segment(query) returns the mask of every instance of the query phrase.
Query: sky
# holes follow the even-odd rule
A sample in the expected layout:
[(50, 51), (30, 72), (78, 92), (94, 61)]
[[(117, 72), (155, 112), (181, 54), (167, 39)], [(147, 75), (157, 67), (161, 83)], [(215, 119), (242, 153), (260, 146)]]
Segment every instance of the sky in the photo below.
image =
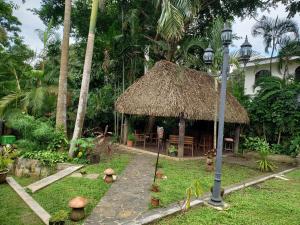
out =
[[(26, 4), (22, 4), (22, 0), (13, 0), (13, 2), (19, 5), (19, 9), (17, 9), (14, 13), (18, 18), (22, 24), (21, 28), (24, 39), (26, 44), (30, 46), (34, 51), (38, 52), (42, 49), (43, 45), (39, 39), (35, 30), (38, 29), (43, 29), (46, 27), (39, 18), (27, 9), (34, 8), (39, 8), (41, 2), (37, 0), (26, 0)], [(252, 45), (254, 50), (259, 52), (263, 55), (267, 55), (264, 51), (264, 47), (262, 38), (258, 37), (253, 37), (251, 33), (251, 29), (256, 22), (254, 18), (246, 18), (242, 20), (236, 17), (232, 27), (234, 33), (243, 38), (242, 39), (234, 41), (232, 49), (238, 49), (243, 42), (246, 35), (247, 35), (249, 41)], [(276, 9), (272, 9), (268, 12), (266, 11), (259, 13), (258, 19), (263, 15), (269, 16), (275, 18), (278, 14), (279, 18), (283, 18), (287, 16), (284, 5), (279, 5)], [(300, 25), (300, 15), (298, 14), (292, 19)], [(58, 32), (62, 34), (62, 28)]]

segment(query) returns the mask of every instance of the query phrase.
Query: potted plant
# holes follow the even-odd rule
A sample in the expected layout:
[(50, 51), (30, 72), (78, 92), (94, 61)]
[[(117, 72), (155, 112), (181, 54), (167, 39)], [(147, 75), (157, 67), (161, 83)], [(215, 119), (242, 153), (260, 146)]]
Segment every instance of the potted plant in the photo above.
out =
[(173, 145), (169, 145), (171, 146), (168, 148), (169, 155), (175, 157), (177, 156), (178, 152), (177, 148)]
[(134, 134), (130, 133), (131, 134), (128, 134), (127, 142), (127, 146), (130, 147), (134, 146), (133, 145), (134, 140), (135, 142), (135, 138)]
[(3, 150), (0, 154), (0, 184), (5, 182), (6, 180), (7, 175), (9, 171), (8, 166), (12, 161), (12, 159), (11, 159), (13, 154), (7, 152)]
[(68, 213), (65, 211), (64, 210), (60, 210), (60, 211), (54, 213), (51, 217), (49, 221), (49, 225), (64, 225), (66, 220), (67, 220), (68, 216)]
[(159, 186), (157, 184), (153, 183), (151, 187), (151, 191), (154, 192), (159, 192)]
[(151, 203), (152, 207), (158, 207), (159, 206), (159, 202), (160, 200), (158, 194), (159, 193), (152, 193), (151, 196)]

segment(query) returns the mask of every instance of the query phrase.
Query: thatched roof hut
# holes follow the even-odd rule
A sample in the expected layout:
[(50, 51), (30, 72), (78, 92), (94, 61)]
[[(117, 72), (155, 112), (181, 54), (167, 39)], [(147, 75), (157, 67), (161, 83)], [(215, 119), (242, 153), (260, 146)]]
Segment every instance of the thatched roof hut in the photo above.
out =
[[(214, 79), (206, 73), (182, 67), (167, 61), (158, 61), (148, 72), (129, 87), (117, 100), (115, 104), (117, 112), (128, 114), (167, 117), (178, 117), (182, 114), (184, 119), (213, 121), (215, 110), (215, 100), (218, 96), (214, 87)], [(225, 118), (225, 122), (230, 123), (248, 123), (249, 119), (246, 111), (230, 93), (227, 93), (227, 97)]]

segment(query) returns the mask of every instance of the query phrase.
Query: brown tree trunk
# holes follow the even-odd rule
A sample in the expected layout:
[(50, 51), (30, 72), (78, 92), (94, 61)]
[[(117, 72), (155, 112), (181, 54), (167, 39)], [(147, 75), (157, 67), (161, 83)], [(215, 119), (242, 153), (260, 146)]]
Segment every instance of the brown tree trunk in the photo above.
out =
[(80, 95), (77, 113), (75, 126), (71, 143), (69, 151), (69, 156), (73, 158), (75, 147), (75, 142), (81, 135), (86, 111), (88, 94), (89, 88), (91, 68), (93, 55), (94, 42), (95, 34), (95, 30), (97, 15), (98, 8), (99, 4), (99, 0), (93, 0), (92, 10), (91, 14), (89, 31), (86, 51), (84, 65)]
[(71, 22), (71, 0), (65, 0), (64, 24), (63, 38), (61, 50), (60, 71), (59, 81), (58, 94), (57, 100), (56, 121), (56, 129), (57, 129), (62, 127), (66, 133), (67, 131), (67, 117), (66, 113), (67, 109), (67, 81), (68, 69), (69, 47), (70, 26)]
[(238, 154), (239, 146), (240, 133), (241, 129), (240, 125), (237, 125), (236, 129), (235, 130), (234, 145), (234, 154)]

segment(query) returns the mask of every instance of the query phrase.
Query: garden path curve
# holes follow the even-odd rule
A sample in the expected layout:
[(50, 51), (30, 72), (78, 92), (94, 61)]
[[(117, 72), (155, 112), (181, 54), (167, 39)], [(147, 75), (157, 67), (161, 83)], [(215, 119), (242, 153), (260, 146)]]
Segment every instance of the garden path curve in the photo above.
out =
[(135, 155), (133, 159), (126, 168), (121, 175), (118, 176), (118, 180), (112, 184), (110, 188), (94, 209), (90, 216), (85, 221), (84, 225), (112, 225), (121, 224), (126, 221), (135, 219), (148, 210), (150, 199), (150, 187), (153, 181), (154, 167), (156, 158), (153, 156), (139, 153)]

